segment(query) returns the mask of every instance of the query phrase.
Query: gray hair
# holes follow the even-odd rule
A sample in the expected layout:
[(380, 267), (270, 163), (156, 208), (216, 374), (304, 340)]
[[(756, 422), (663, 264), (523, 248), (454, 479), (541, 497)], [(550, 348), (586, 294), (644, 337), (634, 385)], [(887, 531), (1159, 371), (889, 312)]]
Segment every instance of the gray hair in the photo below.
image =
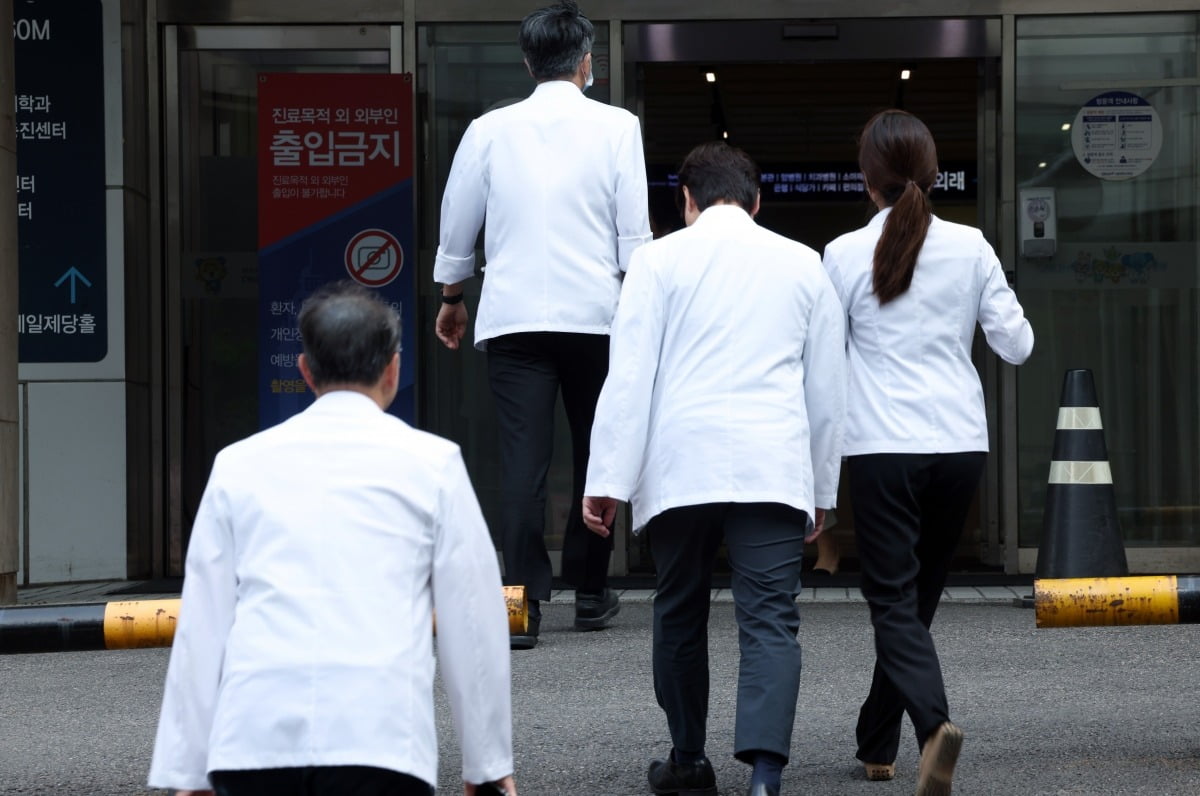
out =
[(401, 337), (400, 320), (395, 310), (374, 291), (348, 280), (344, 280), (320, 287), (303, 304), (298, 319), (306, 360), (315, 386), (342, 385), (374, 386), (399, 349)]
[(594, 40), (594, 27), (588, 18), (584, 16), (574, 0), (565, 0), (557, 4), (535, 10), (523, 18), (519, 36), (519, 43), (534, 78), (540, 81), (568, 78), (575, 74), (585, 56), (591, 51)]

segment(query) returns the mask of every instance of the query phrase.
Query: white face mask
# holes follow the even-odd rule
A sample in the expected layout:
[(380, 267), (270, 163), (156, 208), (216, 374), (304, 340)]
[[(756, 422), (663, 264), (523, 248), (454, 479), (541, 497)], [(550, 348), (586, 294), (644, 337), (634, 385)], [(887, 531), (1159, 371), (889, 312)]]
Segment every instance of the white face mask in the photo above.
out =
[(585, 92), (593, 85), (594, 81), (594, 64), (590, 66), (588, 74), (585, 80), (582, 90)]

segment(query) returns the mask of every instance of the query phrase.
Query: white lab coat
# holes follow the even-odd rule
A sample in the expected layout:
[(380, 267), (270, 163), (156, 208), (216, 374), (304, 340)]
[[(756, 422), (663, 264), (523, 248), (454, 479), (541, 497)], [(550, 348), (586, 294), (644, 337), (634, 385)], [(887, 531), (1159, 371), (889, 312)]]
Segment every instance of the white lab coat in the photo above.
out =
[(585, 494), (631, 500), (635, 530), (668, 508), (718, 502), (776, 502), (808, 512), (836, 506), (844, 406), (845, 363), (842, 310), (818, 256), (812, 249), (759, 227), (740, 206), (718, 205), (707, 208), (691, 226), (637, 249), (629, 267), (612, 331), (610, 369), (596, 409)]
[(849, 373), (845, 454), (986, 452), (988, 445), (983, 389), (970, 352), (977, 322), (981, 325), (990, 348), (1004, 360), (1015, 365), (1026, 361), (1033, 348), (1033, 332), (995, 254), (979, 230), (933, 217), (920, 252), (909, 291), (881, 307), (872, 290), (873, 254), (891, 208), (876, 214), (866, 226), (836, 239), (827, 245), (823, 261), (846, 312)]
[(474, 275), (476, 237), (486, 216), (485, 247), (486, 270), (475, 328), (475, 347), (484, 348), (488, 339), (506, 334), (533, 331), (608, 334), (620, 292), (621, 278), (634, 248), (650, 240), (646, 175), (639, 120), (630, 112), (589, 99), (570, 81), (557, 80), (540, 83), (528, 99), (487, 113), (471, 122), (456, 151), (441, 207), (440, 242), (433, 270), (436, 283), (458, 284)]
[(218, 454), (194, 524), (188, 551), (180, 617), (171, 654), (149, 781), (154, 788), (207, 789), (210, 771), (325, 765), (366, 765), (401, 771), (433, 784), (438, 780), (433, 691), (435, 664), (431, 618), (436, 606), (438, 657), (463, 748), (463, 778), (477, 783), (512, 773), (509, 662), (507, 618), (495, 552), (456, 445), (410, 427), (356, 391), (326, 393), (305, 411), (276, 426), (230, 446)]

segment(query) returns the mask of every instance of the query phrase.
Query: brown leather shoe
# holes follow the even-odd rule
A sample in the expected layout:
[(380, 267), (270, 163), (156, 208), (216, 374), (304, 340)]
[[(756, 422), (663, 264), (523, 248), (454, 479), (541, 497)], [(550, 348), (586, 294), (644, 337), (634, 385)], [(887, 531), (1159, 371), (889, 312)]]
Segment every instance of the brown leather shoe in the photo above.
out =
[(954, 769), (961, 749), (963, 738), (963, 731), (951, 722), (947, 721), (942, 723), (927, 739), (921, 754), (916, 796), (950, 796)]
[(887, 764), (863, 762), (866, 779), (873, 781), (887, 781), (893, 779), (895, 775), (895, 764)]

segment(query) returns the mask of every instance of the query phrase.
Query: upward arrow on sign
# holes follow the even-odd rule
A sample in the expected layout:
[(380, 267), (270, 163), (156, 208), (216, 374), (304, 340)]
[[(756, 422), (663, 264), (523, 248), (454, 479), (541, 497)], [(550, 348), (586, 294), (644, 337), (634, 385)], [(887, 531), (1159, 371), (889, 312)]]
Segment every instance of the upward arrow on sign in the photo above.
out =
[(81, 281), (87, 287), (91, 287), (92, 283), (80, 272), (76, 268), (72, 266), (54, 283), (55, 288), (59, 286), (66, 280), (70, 279), (70, 304), (76, 303), (76, 285), (77, 281)]

